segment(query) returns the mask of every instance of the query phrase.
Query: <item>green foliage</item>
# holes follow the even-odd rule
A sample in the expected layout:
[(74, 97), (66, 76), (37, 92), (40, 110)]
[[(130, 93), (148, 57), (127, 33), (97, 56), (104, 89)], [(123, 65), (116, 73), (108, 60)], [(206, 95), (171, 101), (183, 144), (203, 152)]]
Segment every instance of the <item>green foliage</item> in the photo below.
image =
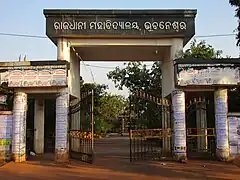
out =
[[(115, 70), (111, 71), (107, 74), (108, 78), (114, 82), (116, 87), (120, 90), (122, 90), (124, 86), (129, 89), (132, 94), (137, 90), (141, 90), (156, 97), (161, 97), (161, 63), (155, 62), (149, 70), (146, 65), (141, 62), (131, 62), (127, 64), (122, 68), (116, 67)], [(161, 127), (161, 107), (156, 105), (157, 104), (140, 98), (136, 98), (133, 100), (134, 108), (134, 113), (138, 115), (136, 124), (139, 126), (144, 126), (148, 128), (154, 128)], [(198, 42), (194, 39), (191, 43), (190, 48), (183, 52), (179, 52), (179, 57), (182, 58), (203, 59), (222, 58), (222, 50), (215, 50), (212, 46), (203, 41)]]
[(239, 46), (240, 44), (240, 0), (229, 0), (230, 5), (234, 7), (235, 7), (235, 17), (237, 17), (238, 21), (238, 25), (236, 30), (237, 32), (237, 37), (236, 35), (237, 43), (236, 45)]
[(109, 122), (117, 119), (119, 115), (123, 113), (126, 106), (126, 102), (124, 98), (120, 96), (116, 95), (114, 95), (106, 94), (106, 95), (101, 97), (99, 100), (99, 104), (96, 108), (97, 111), (103, 118), (104, 119)]
[[(81, 81), (81, 91), (82, 93), (87, 92), (92, 90), (90, 89), (94, 89), (94, 128), (96, 133), (104, 132), (108, 131), (113, 127), (112, 120), (116, 120), (118, 116), (122, 113), (126, 105), (125, 99), (123, 97), (115, 95), (111, 95), (107, 93), (107, 89), (108, 89), (107, 85), (103, 84), (87, 83), (83, 83), (85, 82)], [(85, 103), (81, 113), (82, 114), (81, 118), (82, 122), (81, 123), (85, 128), (86, 129), (91, 126), (90, 125), (90, 119), (91, 121), (90, 112), (91, 114), (89, 105), (91, 104), (91, 97), (89, 96), (87, 100), (87, 103)]]
[(95, 119), (94, 129), (96, 133), (107, 133), (105, 132), (110, 131), (113, 126), (113, 125), (109, 123), (104, 119), (100, 116), (96, 116)]
[(133, 93), (138, 90), (142, 90), (151, 93), (155, 96), (159, 96), (160, 93), (161, 95), (161, 69), (160, 64), (159, 62), (155, 62), (152, 67), (151, 69), (148, 69), (146, 65), (141, 62), (131, 62), (127, 64), (126, 63), (124, 68), (120, 69), (119, 67), (116, 67), (115, 70), (111, 71), (107, 74), (108, 78), (112, 80), (115, 84), (116, 87), (120, 90), (122, 90), (124, 86), (125, 87), (129, 89), (131, 93)]
[[(149, 70), (146, 65), (141, 62), (131, 62), (124, 65), (126, 66), (120, 69), (118, 66), (115, 70), (109, 72), (107, 76), (114, 82), (116, 87), (121, 91), (125, 86), (129, 89), (131, 94), (135, 93), (137, 90), (141, 90), (147, 92), (152, 95), (156, 97), (161, 97), (161, 68), (159, 62), (155, 62)], [(160, 123), (161, 114), (159, 110), (160, 107), (154, 103), (143, 99), (137, 98), (133, 98), (132, 102), (134, 106), (134, 113), (138, 115), (136, 121), (136, 125), (140, 126), (144, 126), (148, 128), (160, 127)]]
[(207, 42), (203, 41), (200, 41), (199, 43), (194, 39), (191, 43), (190, 48), (183, 52), (180, 52), (180, 57), (183, 58), (203, 59), (221, 58), (223, 53), (222, 50), (216, 50), (210, 45), (205, 43)]

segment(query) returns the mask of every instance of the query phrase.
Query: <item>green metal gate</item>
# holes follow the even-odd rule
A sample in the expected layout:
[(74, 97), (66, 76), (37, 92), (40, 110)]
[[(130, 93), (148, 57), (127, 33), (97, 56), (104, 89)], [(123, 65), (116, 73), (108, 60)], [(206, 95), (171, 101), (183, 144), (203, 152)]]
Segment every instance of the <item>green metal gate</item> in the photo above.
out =
[[(216, 148), (216, 140), (215, 123), (214, 114), (211, 106), (213, 106), (213, 102), (209, 101), (206, 97), (195, 97), (188, 102), (186, 108), (186, 123), (187, 127), (186, 131), (187, 139), (187, 150), (188, 158), (191, 159), (214, 159), (216, 158), (215, 154)], [(200, 122), (197, 121), (202, 121)]]
[[(130, 97), (130, 109), (131, 107), (130, 116), (130, 129), (129, 133), (130, 145), (130, 161), (149, 160), (160, 160), (172, 158), (172, 140), (171, 117), (171, 105), (169, 100), (155, 97), (143, 92), (137, 92)], [(143, 108), (139, 107), (142, 102), (143, 100)], [(151, 122), (152, 119), (155, 119), (155, 121)], [(154, 109), (154, 112), (150, 111)], [(144, 114), (143, 110), (145, 112), (145, 116)]]
[(78, 160), (89, 163), (93, 163), (94, 159), (94, 119), (93, 115), (94, 99), (94, 92), (95, 91), (91, 90), (90, 91), (84, 92), (81, 93), (81, 99), (78, 101), (72, 101), (72, 104), (70, 104), (69, 113), (70, 118), (69, 127), (70, 131), (69, 132), (70, 141), (69, 139), (70, 147), (70, 158)]

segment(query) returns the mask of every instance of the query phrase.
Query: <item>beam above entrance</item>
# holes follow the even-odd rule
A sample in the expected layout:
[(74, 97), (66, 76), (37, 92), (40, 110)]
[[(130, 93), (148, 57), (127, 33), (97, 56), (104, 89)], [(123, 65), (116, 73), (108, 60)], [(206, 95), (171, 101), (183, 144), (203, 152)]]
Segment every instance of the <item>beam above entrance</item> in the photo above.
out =
[(62, 92), (60, 91), (64, 88), (62, 87), (46, 87), (42, 88), (36, 87), (38, 88), (32, 87), (18, 87), (13, 89), (15, 90), (13, 91), (18, 92), (23, 92), (29, 94), (42, 94), (42, 97), (44, 93), (44, 97), (46, 94), (53, 94), (53, 95), (57, 93)]
[(162, 46), (92, 46), (88, 47), (84, 46), (85, 47), (80, 47), (76, 46), (78, 47), (73, 47), (75, 52), (79, 54), (84, 61), (136, 61), (160, 61), (164, 59), (164, 52), (170, 47)]
[(94, 38), (88, 39), (85, 38), (81, 39), (68, 39), (68, 41), (71, 45), (76, 47), (78, 46), (82, 47), (87, 46), (171, 46), (172, 44), (172, 43), (171, 39), (105, 39), (98, 39)]
[(58, 38), (115, 38), (158, 38), (169, 38), (171, 37), (184, 39), (183, 43), (184, 45), (195, 35), (195, 18), (197, 11), (195, 10), (146, 10), (65, 10), (49, 9), (43, 11), (46, 18), (46, 34), (56, 45)]

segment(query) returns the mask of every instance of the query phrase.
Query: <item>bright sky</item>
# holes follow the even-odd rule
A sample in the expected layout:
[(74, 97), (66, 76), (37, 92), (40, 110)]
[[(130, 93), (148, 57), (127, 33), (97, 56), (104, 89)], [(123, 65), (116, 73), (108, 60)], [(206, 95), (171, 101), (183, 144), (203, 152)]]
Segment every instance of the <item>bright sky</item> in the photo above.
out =
[[(24, 34), (45, 36), (45, 18), (43, 14), (43, 9), (47, 8), (56, 9), (189, 9), (197, 9), (198, 11), (196, 22), (196, 36), (202, 36), (214, 34), (231, 34), (237, 26), (237, 19), (234, 18), (234, 9), (228, 4), (228, 0), (204, 0), (200, 1), (192, 0), (169, 0), (165, 1), (161, 0), (149, 0), (145, 1), (137, 0), (84, 0), (1, 0), (0, 9), (0, 33), (7, 33)], [(29, 60), (56, 59), (56, 53), (57, 51), (55, 45), (47, 39), (29, 38), (6, 36), (0, 36), (0, 61), (16, 61), (21, 53), (23, 57), (26, 53)], [(107, 68), (88, 67), (81, 67), (81, 74), (86, 82), (91, 82), (92, 78), (89, 72), (89, 68), (91, 69), (94, 75), (95, 82), (108, 84), (111, 92), (120, 94), (127, 95), (127, 89), (121, 92), (116, 89), (111, 81), (107, 79), (106, 74), (111, 69), (116, 66), (122, 66), (123, 62), (114, 63), (112, 62), (88, 62), (87, 64), (106, 67)], [(198, 38), (198, 40), (205, 40), (215, 48), (223, 50), (225, 55), (229, 55), (233, 57), (239, 57), (239, 48), (235, 47), (236, 42), (234, 36), (227, 36), (225, 37), (203, 38)]]

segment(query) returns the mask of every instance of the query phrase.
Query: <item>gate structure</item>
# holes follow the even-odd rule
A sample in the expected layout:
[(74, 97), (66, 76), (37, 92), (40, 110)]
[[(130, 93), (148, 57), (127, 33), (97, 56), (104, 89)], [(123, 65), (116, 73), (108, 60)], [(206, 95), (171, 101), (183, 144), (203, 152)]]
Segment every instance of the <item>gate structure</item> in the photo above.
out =
[(172, 157), (172, 141), (171, 118), (171, 106), (168, 100), (155, 97), (145, 93), (141, 92), (137, 92), (130, 97), (130, 109), (131, 107), (130, 116), (130, 129), (129, 133), (130, 145), (130, 161), (149, 160), (157, 160), (164, 159), (168, 157)]
[(215, 102), (210, 100), (205, 97), (195, 97), (188, 102), (186, 108), (186, 115), (187, 133), (186, 131), (187, 137), (187, 149), (188, 159), (211, 159), (215, 158), (216, 145), (215, 138), (216, 134), (215, 129), (215, 122), (213, 104), (212, 102)]
[(85, 92), (81, 92), (81, 99), (70, 106), (69, 111), (70, 120), (69, 127), (70, 127), (69, 136), (70, 137), (69, 144), (70, 149), (69, 152), (70, 154), (70, 158), (79, 160), (85, 162), (89, 163), (93, 163), (94, 159), (94, 121), (93, 117), (94, 97), (93, 90)]

